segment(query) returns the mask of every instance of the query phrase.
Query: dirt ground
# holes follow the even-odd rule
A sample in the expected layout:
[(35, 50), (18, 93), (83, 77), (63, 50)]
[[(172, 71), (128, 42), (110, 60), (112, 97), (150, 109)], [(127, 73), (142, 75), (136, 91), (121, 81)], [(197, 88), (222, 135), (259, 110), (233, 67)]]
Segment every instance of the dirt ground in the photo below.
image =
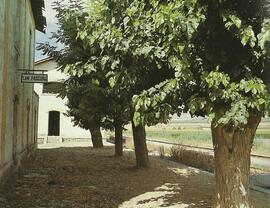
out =
[[(134, 168), (135, 163), (134, 159), (133, 152), (125, 152), (124, 158), (117, 158), (113, 157), (113, 147), (106, 147), (100, 150), (95, 150), (89, 147), (60, 147), (62, 148), (44, 149), (38, 149), (34, 161), (26, 165), (24, 169), (20, 171), (15, 179), (0, 190), (0, 208), (96, 208), (111, 208), (115, 207), (126, 208), (142, 208), (173, 207), (183, 208), (187, 207), (202, 208), (211, 207), (212, 196), (214, 189), (214, 183), (213, 176), (205, 172), (162, 159), (151, 157), (151, 168), (144, 170), (138, 170)], [(256, 208), (270, 208), (270, 199), (269, 195), (252, 191), (252, 201)]]

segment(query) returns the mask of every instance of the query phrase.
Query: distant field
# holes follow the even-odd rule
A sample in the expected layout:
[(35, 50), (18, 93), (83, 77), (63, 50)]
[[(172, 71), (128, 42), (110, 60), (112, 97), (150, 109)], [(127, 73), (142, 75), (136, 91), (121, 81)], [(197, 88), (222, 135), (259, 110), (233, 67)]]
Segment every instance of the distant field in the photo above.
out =
[[(173, 128), (168, 127), (164, 128), (158, 127), (149, 127), (151, 128), (146, 128), (147, 138), (149, 139), (153, 139), (162, 141), (166, 141), (175, 143), (205, 147), (212, 147), (211, 133), (210, 130), (204, 130), (192, 129), (180, 130)], [(254, 145), (252, 149), (252, 153), (257, 154), (270, 156), (270, 130), (258, 130), (255, 138)], [(123, 134), (130, 137), (132, 134), (131, 130), (128, 130)]]

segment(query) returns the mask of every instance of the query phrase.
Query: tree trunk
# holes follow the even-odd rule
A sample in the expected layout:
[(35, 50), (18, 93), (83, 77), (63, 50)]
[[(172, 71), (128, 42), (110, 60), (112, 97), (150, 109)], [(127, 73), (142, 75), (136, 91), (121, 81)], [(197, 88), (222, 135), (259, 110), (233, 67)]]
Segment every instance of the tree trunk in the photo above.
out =
[(123, 130), (122, 126), (118, 123), (116, 121), (115, 128), (115, 156), (118, 157), (123, 155)]
[(100, 128), (100, 126), (92, 126), (89, 128), (90, 132), (93, 145), (94, 148), (102, 148), (103, 146), (102, 136)]
[(249, 120), (248, 124), (242, 129), (238, 129), (234, 127), (226, 125), (220, 125), (216, 127), (212, 126), (212, 136), (214, 149), (215, 163), (216, 192), (214, 198), (214, 207), (219, 208), (250, 208), (249, 198), (250, 170), (250, 158), (251, 150), (253, 142), (257, 127), (260, 122), (261, 118), (253, 116)]
[(135, 150), (136, 160), (136, 164), (137, 168), (144, 168), (149, 166), (148, 149), (147, 151), (146, 138), (145, 127), (141, 125), (137, 126), (135, 126), (133, 120), (132, 123), (133, 137)]

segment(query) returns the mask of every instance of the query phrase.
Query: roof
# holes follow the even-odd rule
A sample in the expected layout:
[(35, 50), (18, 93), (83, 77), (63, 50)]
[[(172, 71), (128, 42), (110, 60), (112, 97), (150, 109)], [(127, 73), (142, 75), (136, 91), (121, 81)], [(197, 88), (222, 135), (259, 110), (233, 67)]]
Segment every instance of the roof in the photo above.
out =
[(46, 19), (43, 15), (42, 11), (43, 11), (45, 7), (44, 2), (44, 0), (31, 0), (31, 4), (34, 17), (36, 28), (39, 31), (45, 33)]
[(53, 60), (53, 58), (51, 57), (46, 57), (48, 58), (44, 58), (40, 60), (36, 61), (35, 60), (35, 65), (38, 65), (43, 63), (46, 62)]

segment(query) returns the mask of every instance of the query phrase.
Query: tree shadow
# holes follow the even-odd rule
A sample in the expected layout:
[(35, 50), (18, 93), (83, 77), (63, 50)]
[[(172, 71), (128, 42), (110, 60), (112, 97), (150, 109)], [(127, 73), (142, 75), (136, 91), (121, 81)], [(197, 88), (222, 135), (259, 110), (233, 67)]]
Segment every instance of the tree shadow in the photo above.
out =
[(14, 208), (19, 207), (70, 207), (74, 208), (87, 207), (103, 208), (112, 207), (132, 208), (155, 207), (211, 207), (211, 202), (213, 191), (213, 176), (205, 172), (173, 162), (160, 159), (156, 157), (150, 157), (151, 167), (146, 169), (135, 169), (134, 152), (125, 152), (124, 157), (112, 157), (115, 148), (111, 146), (107, 146), (101, 149), (94, 149), (90, 147), (62, 147), (54, 149), (41, 149), (37, 150), (36, 156), (31, 163), (25, 164), (24, 168), (20, 170), (13, 182), (0, 189), (0, 208), (10, 207)]
[(269, 190), (269, 194), (270, 192), (270, 172), (265, 172), (263, 173), (258, 173), (251, 176), (251, 184), (257, 186), (258, 186), (265, 189)]

